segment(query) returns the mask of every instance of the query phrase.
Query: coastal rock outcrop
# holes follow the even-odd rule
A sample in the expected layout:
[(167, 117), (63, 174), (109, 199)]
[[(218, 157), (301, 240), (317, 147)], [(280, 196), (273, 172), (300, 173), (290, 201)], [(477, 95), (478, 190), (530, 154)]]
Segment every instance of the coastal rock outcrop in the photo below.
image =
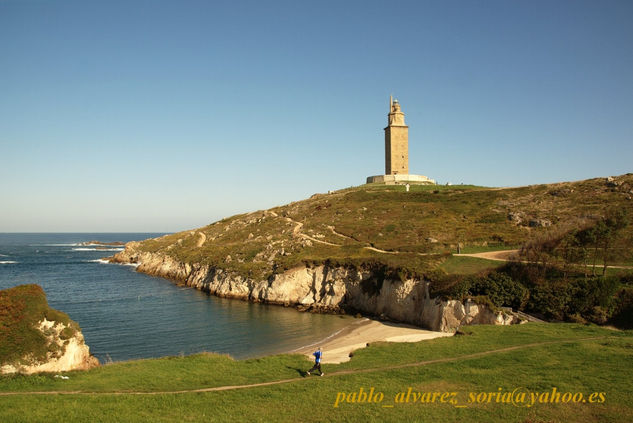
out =
[(31, 374), (41, 372), (56, 372), (88, 369), (99, 365), (98, 359), (91, 355), (78, 325), (65, 314), (49, 307), (42, 288), (37, 285), (22, 285), (9, 289), (0, 291), (0, 352), (0, 374), (19, 373)]
[(298, 307), (323, 312), (339, 312), (343, 310), (354, 310), (400, 322), (410, 323), (438, 331), (455, 331), (460, 325), (475, 324), (515, 324), (515, 318), (502, 311), (493, 311), (485, 305), (480, 305), (470, 301), (462, 302), (455, 300), (444, 301), (429, 297), (428, 282), (422, 280), (391, 278), (374, 270), (323, 265), (313, 266), (298, 266), (283, 273), (271, 275), (267, 280), (258, 280), (206, 265), (183, 263), (164, 253), (155, 253), (137, 250), (138, 242), (127, 243), (125, 250), (112, 257), (110, 261), (117, 263), (135, 263), (139, 272), (167, 278), (221, 297)]
[(45, 337), (49, 345), (63, 349), (61, 355), (53, 353), (48, 354), (45, 360), (32, 360), (30, 355), (23, 357), (20, 363), (6, 364), (0, 367), (0, 373), (4, 374), (15, 373), (20, 373), (29, 374), (43, 372), (60, 372), (74, 370), (86, 370), (98, 366), (99, 362), (95, 357), (90, 355), (89, 348), (85, 343), (82, 332), (77, 332), (70, 338), (66, 340), (62, 339), (62, 334), (68, 327), (62, 323), (57, 323), (53, 321), (42, 320), (37, 327)]

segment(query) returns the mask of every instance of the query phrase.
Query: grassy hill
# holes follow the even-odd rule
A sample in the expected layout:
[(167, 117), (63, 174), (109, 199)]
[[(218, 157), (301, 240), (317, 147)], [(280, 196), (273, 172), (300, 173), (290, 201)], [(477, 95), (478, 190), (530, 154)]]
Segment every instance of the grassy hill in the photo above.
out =
[[(378, 186), (366, 185), (325, 194), (315, 194), (311, 198), (268, 210), (233, 216), (195, 230), (177, 233), (141, 243), (139, 250), (166, 253), (184, 262), (206, 264), (247, 275), (262, 277), (299, 265), (329, 261), (348, 263), (378, 262), (396, 268), (402, 268), (421, 275), (438, 266), (461, 244), (465, 250), (475, 247), (502, 249), (524, 245), (544, 233), (570, 230), (596, 222), (612, 209), (624, 209), (633, 217), (633, 174), (626, 174), (608, 182), (604, 177), (583, 181), (500, 189), (471, 186), (412, 186), (408, 193), (403, 186)], [(633, 251), (629, 248), (622, 248), (615, 262), (633, 265)], [(633, 224), (625, 230), (618, 245), (630, 246), (633, 238)]]
[[(325, 194), (315, 194), (309, 199), (270, 209), (230, 217), (199, 229), (177, 233), (135, 244), (134, 250), (165, 255), (184, 263), (207, 265), (257, 280), (264, 280), (298, 266), (330, 265), (370, 269), (391, 278), (416, 278), (431, 281), (431, 295), (457, 299), (469, 297), (493, 307), (507, 306), (538, 314), (548, 319), (621, 323), (621, 327), (631, 327), (633, 323), (627, 316), (633, 305), (633, 224), (627, 224), (633, 216), (633, 173), (616, 177), (512, 188), (489, 188), (473, 186), (412, 186), (408, 193), (403, 186), (366, 185)], [(461, 252), (519, 249), (525, 254), (512, 264), (472, 257), (455, 256), (459, 245)], [(604, 264), (622, 266), (607, 270)]]
[[(45, 421), (201, 421), (349, 421), (394, 421), (581, 422), (628, 422), (633, 414), (631, 376), (633, 372), (633, 333), (608, 330), (591, 325), (532, 323), (507, 327), (491, 326), (470, 326), (464, 335), (412, 343), (394, 344), (378, 343), (357, 351), (351, 361), (337, 365), (324, 365), (325, 377), (305, 377), (304, 373), (312, 364), (302, 355), (281, 355), (238, 361), (225, 356), (206, 354), (118, 363), (83, 372), (67, 372), (68, 381), (49, 375), (0, 377), (0, 420), (16, 422)], [(361, 389), (383, 394), (382, 400), (359, 402)], [(509, 402), (512, 392), (515, 403)]]

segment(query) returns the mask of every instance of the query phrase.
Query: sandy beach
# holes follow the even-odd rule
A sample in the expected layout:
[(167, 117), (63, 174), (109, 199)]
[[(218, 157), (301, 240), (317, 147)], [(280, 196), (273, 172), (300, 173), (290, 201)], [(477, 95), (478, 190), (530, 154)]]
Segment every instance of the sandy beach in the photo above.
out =
[(350, 360), (349, 353), (355, 350), (366, 347), (367, 343), (378, 342), (415, 342), (440, 337), (453, 336), (453, 333), (437, 332), (423, 329), (409, 325), (378, 321), (365, 318), (351, 324), (347, 327), (325, 339), (292, 352), (305, 354), (311, 358), (316, 348), (321, 347), (323, 354), (323, 363), (340, 363)]

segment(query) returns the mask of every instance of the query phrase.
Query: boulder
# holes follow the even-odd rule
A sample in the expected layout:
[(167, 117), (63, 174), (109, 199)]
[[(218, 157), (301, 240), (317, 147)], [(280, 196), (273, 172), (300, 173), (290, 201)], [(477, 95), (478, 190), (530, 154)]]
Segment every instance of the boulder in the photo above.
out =
[(531, 219), (527, 224), (531, 227), (548, 227), (552, 225), (552, 221), (545, 219), (538, 218), (536, 219)]

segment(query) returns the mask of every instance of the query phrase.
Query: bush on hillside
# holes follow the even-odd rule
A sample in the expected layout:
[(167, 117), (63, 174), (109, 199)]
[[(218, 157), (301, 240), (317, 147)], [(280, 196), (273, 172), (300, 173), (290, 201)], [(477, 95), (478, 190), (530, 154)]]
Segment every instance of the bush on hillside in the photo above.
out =
[(506, 274), (497, 272), (493, 272), (484, 277), (477, 277), (470, 279), (470, 285), (467, 292), (471, 296), (477, 296), (484, 295), (488, 297), (492, 303), (498, 307), (503, 306), (511, 307), (514, 309), (522, 309), (529, 298), (529, 291), (520, 283), (516, 281)]
[(434, 284), (431, 284), (431, 296), (439, 296), (443, 299), (454, 299), (463, 300), (467, 298), (483, 297), (487, 297), (491, 303), (496, 307), (506, 306), (516, 309), (522, 309), (529, 298), (529, 291), (523, 285), (504, 273), (493, 272), (485, 275), (462, 277), (455, 275), (447, 275)]
[(612, 324), (623, 329), (633, 329), (633, 287), (627, 286), (620, 289), (616, 294), (614, 302), (614, 311), (610, 320)]
[(568, 302), (566, 311), (567, 315), (578, 314), (596, 323), (606, 323), (606, 317), (602, 314), (607, 313), (612, 309), (613, 300), (619, 284), (617, 278), (611, 277), (595, 277), (591, 278), (577, 278), (569, 283), (567, 291)]
[(547, 319), (560, 320), (564, 320), (565, 316), (565, 309), (567, 302), (565, 284), (557, 283), (547, 283), (537, 284), (530, 288), (530, 298), (526, 306), (526, 311), (542, 315)]
[(424, 279), (430, 281), (429, 292), (431, 298), (439, 298), (443, 300), (456, 299), (460, 299), (466, 294), (461, 291), (463, 290), (462, 283), (464, 276), (456, 274), (448, 274), (438, 269), (428, 272), (424, 275)]
[(531, 294), (526, 307), (527, 311), (541, 314), (550, 319), (580, 321), (584, 320), (603, 325), (613, 313), (614, 297), (619, 285), (619, 279), (615, 277), (594, 277), (590, 278), (580, 277), (575, 278), (546, 280), (530, 287)]

